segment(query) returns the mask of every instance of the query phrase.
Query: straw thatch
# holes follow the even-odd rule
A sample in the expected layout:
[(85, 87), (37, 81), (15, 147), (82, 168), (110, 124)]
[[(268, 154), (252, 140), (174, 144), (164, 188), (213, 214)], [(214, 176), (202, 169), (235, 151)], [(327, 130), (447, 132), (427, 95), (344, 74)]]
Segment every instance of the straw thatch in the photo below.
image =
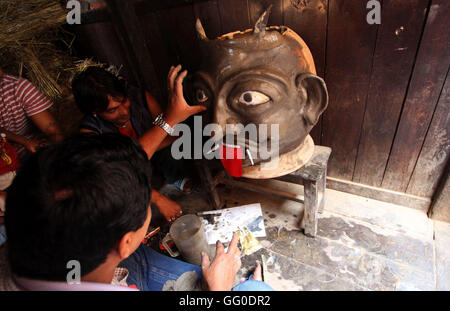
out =
[(4, 73), (27, 78), (44, 94), (55, 103), (52, 108), (52, 112), (59, 123), (64, 133), (70, 134), (77, 130), (77, 123), (82, 116), (75, 104), (71, 91), (71, 82), (75, 74), (91, 66), (97, 66), (102, 67), (118, 75), (121, 68), (95, 62), (91, 59), (80, 60), (72, 55), (72, 44), (76, 38), (63, 27), (66, 22), (66, 11), (59, 1), (51, 0), (0, 0), (0, 67)]
[(74, 36), (64, 31), (61, 27), (66, 21), (66, 11), (58, 1), (40, 0), (0, 0), (0, 52), (0, 67), (6, 73), (27, 78), (52, 100), (56, 101), (68, 94), (68, 84), (71, 74), (65, 69), (73, 65), (74, 58), (70, 55), (70, 51)]

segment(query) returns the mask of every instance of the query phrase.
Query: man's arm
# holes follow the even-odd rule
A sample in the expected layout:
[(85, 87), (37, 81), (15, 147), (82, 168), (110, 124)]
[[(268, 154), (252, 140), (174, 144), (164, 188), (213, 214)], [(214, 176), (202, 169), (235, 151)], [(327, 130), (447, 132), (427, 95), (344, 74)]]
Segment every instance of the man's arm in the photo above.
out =
[(166, 138), (167, 134), (161, 127), (157, 126), (153, 126), (152, 128), (148, 130), (138, 139), (142, 147), (146, 153), (149, 160), (151, 158), (155, 152), (159, 150), (159, 147), (163, 140)]
[[(147, 91), (145, 91), (146, 95), (146, 97), (147, 107), (153, 119), (155, 119), (159, 114), (163, 113), (163, 111), (160, 104), (154, 96), (152, 95)], [(178, 137), (173, 136), (166, 136), (166, 137), (161, 143), (156, 150), (160, 150), (165, 148), (171, 145)]]
[(52, 115), (49, 111), (45, 110), (30, 117), (35, 125), (53, 142), (55, 142), (60, 141), (63, 137), (63, 136), (59, 127), (56, 121)]
[(27, 138), (23, 136), (19, 135), (17, 135), (7, 130), (2, 127), (0, 127), (0, 132), (4, 133), (6, 135), (6, 139), (9, 141), (11, 141), (20, 144), (24, 146), (27, 144)]
[(99, 134), (99, 133), (93, 130), (82, 128), (80, 129), (80, 133), (88, 133)]
[[(180, 73), (181, 65), (175, 67), (172, 66), (169, 72), (168, 77), (169, 101), (167, 109), (163, 120), (172, 127), (185, 120), (190, 116), (205, 110), (208, 108), (202, 106), (189, 106), (183, 96), (183, 89), (182, 84), (183, 80), (187, 74), (186, 70)], [(163, 141), (167, 137), (167, 133), (163, 129), (158, 126), (154, 126), (142, 135), (139, 139), (139, 142), (147, 154), (149, 160), (157, 150)]]
[(43, 145), (43, 142), (39, 140), (35, 139), (30, 140), (25, 137), (26, 136), (17, 135), (1, 127), (0, 126), (0, 131), (6, 134), (6, 139), (24, 146), (26, 149), (33, 153), (36, 152), (37, 148)]
[(180, 137), (178, 136), (166, 136), (166, 137), (161, 143), (158, 147), (157, 151), (158, 151), (165, 148), (169, 146), (176, 140)]
[(159, 114), (163, 113), (161, 106), (154, 96), (152, 95), (147, 91), (145, 91), (146, 97), (147, 106), (150, 113), (153, 119), (155, 119)]

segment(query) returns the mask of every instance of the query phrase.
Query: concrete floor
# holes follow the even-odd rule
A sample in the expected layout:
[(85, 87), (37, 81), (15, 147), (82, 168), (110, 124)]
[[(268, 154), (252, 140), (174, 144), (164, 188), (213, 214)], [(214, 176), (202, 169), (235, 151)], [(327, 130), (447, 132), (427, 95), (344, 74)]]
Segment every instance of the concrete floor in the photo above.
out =
[[(298, 229), (303, 212), (303, 204), (271, 196), (234, 188), (220, 188), (220, 193), (226, 201), (227, 207), (231, 207), (259, 202), (262, 206), (267, 237), (259, 239), (264, 248), (253, 254), (242, 258), (243, 265), (237, 278), (250, 275), (255, 265), (255, 261), (261, 259), (261, 254), (265, 255), (268, 270), (264, 279), (276, 290), (380, 290), (384, 291), (403, 290), (450, 290), (450, 224), (431, 220), (422, 212), (408, 208), (327, 189), (324, 213), (320, 215), (318, 226), (318, 235), (314, 238), (308, 238)], [(161, 191), (179, 202), (186, 214), (210, 209), (204, 193), (200, 190), (187, 196), (175, 191), (166, 185)], [(276, 181), (265, 180), (251, 182), (294, 193), (303, 193), (303, 187)]]

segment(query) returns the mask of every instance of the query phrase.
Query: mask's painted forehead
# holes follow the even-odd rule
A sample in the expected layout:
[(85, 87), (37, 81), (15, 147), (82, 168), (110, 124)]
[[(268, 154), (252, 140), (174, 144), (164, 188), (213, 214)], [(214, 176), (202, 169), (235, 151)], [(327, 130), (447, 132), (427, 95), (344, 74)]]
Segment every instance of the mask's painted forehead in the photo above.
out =
[(253, 29), (249, 29), (242, 31), (231, 32), (223, 35), (210, 42), (220, 45), (224, 47), (232, 47), (245, 49), (249, 50), (260, 49), (266, 50), (274, 48), (285, 43), (286, 39), (287, 38), (283, 35), (287, 32), (288, 28), (283, 26), (274, 26), (270, 27), (267, 27), (264, 34), (255, 34)]
[(239, 31), (226, 34), (219, 37), (213, 40), (204, 40), (201, 45), (203, 63), (200, 70), (209, 73), (217, 80), (225, 79), (239, 71), (248, 69), (261, 68), (269, 70), (273, 69), (278, 72), (283, 72), (288, 75), (295, 70), (296, 73), (305, 72), (316, 73), (312, 56), (310, 51), (306, 44), (297, 34), (287, 27), (272, 26), (267, 28), (263, 35), (254, 34), (252, 28), (243, 32)]

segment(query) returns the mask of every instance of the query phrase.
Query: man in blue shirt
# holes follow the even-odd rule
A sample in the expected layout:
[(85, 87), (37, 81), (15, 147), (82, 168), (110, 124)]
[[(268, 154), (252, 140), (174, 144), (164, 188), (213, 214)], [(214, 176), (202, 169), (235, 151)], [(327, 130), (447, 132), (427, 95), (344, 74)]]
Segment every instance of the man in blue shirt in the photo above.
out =
[[(192, 182), (186, 178), (182, 160), (174, 160), (170, 153), (169, 145), (179, 137), (169, 136), (164, 127), (154, 125), (154, 121), (159, 116), (162, 122), (173, 128), (176, 124), (185, 120), (192, 115), (206, 110), (205, 106), (189, 106), (184, 99), (182, 83), (187, 74), (187, 70), (181, 71), (181, 64), (176, 67), (171, 67), (168, 77), (169, 103), (164, 113), (159, 103), (150, 93), (131, 86), (127, 86), (124, 80), (117, 77), (103, 68), (95, 67), (90, 67), (75, 77), (72, 83), (72, 90), (78, 107), (85, 116), (81, 123), (81, 132), (101, 134), (110, 133), (120, 133), (135, 139), (139, 142), (156, 169), (161, 169), (167, 183), (176, 185), (180, 190), (188, 192), (192, 186)], [(182, 214), (181, 208), (178, 204), (153, 189), (152, 201), (169, 222)]]

